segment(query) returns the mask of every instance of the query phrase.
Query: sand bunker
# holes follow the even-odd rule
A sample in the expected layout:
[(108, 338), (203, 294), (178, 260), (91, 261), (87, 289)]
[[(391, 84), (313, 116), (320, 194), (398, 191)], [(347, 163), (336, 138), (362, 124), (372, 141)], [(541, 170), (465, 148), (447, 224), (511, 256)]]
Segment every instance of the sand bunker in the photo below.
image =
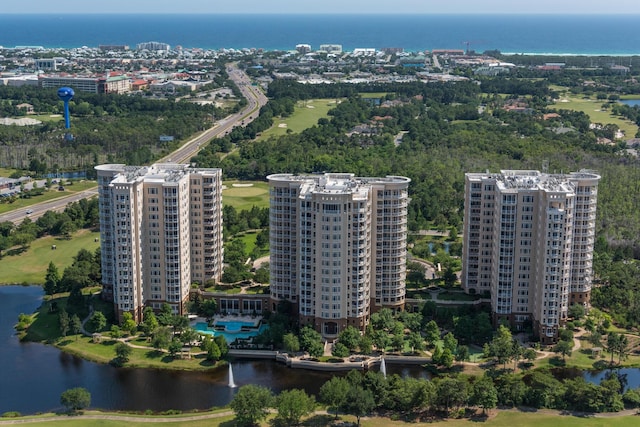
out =
[(9, 118), (0, 118), (0, 124), (5, 125), (13, 125), (22, 126), (37, 125), (43, 123), (40, 121), (35, 119), (29, 118), (21, 118), (17, 119)]

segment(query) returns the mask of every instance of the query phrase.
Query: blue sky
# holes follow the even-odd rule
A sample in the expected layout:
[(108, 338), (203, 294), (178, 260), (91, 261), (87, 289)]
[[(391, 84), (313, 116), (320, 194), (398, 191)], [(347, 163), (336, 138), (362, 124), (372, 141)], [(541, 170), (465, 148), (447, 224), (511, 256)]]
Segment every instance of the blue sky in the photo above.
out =
[(449, 0), (319, 0), (314, 1), (298, 0), (242, 0), (234, 1), (212, 0), (191, 0), (183, 2), (172, 0), (107, 0), (103, 1), (89, 0), (28, 0), (27, 2), (11, 1), (4, 1), (0, 13), (552, 13), (583, 13), (596, 14), (603, 13), (640, 14), (640, 1), (636, 0)]

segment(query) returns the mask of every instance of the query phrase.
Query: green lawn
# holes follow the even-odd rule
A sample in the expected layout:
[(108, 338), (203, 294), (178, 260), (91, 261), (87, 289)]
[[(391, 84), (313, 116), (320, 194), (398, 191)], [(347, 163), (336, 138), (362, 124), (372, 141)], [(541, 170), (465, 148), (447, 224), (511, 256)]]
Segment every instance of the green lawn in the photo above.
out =
[[(4, 255), (0, 260), (0, 284), (43, 284), (49, 262), (53, 261), (62, 276), (63, 270), (73, 262), (73, 257), (83, 248), (93, 252), (99, 247), (99, 243), (94, 240), (99, 237), (99, 233), (86, 230), (81, 230), (69, 240), (49, 236), (35, 240), (25, 252), (15, 255)], [(56, 245), (56, 250), (51, 249), (51, 245)]]
[(77, 181), (70, 185), (65, 184), (65, 191), (57, 191), (57, 186), (54, 185), (49, 191), (45, 191), (44, 195), (23, 199), (21, 198), (17, 199), (12, 203), (0, 203), (0, 214), (6, 213), (17, 209), (21, 209), (35, 204), (52, 200), (66, 196), (92, 188), (96, 187), (96, 181), (86, 181)]
[(298, 133), (316, 124), (320, 118), (327, 117), (328, 111), (336, 106), (336, 99), (315, 99), (317, 100), (298, 101), (293, 114), (289, 117), (283, 118), (275, 118), (273, 126), (262, 133), (258, 140), (268, 138), (272, 136), (278, 136), (285, 135), (288, 130), (294, 133)]
[(247, 232), (237, 237), (244, 243), (245, 247), (245, 253), (250, 254), (252, 253), (256, 245), (257, 233), (258, 232)]
[[(567, 415), (558, 415), (544, 411), (521, 412), (516, 410), (511, 411), (499, 411), (496, 415), (484, 420), (454, 420), (415, 422), (394, 421), (384, 417), (363, 417), (360, 424), (364, 427), (398, 427), (402, 426), (425, 427), (471, 427), (480, 424), (487, 427), (554, 427), (558, 425), (565, 427), (635, 427), (638, 422), (638, 416), (617, 416), (605, 418), (585, 417), (579, 417)], [(90, 426), (113, 427), (146, 427), (150, 423), (131, 419), (125, 420), (110, 420), (82, 419), (61, 415), (58, 420), (53, 421), (29, 422), (29, 426), (40, 427), (38, 426), (56, 427), (75, 426), (79, 427)], [(162, 426), (209, 427), (230, 427), (235, 425), (233, 415), (224, 415), (223, 410), (216, 410), (220, 415), (209, 419), (189, 421), (185, 420), (180, 421), (181, 417), (192, 415), (202, 415), (202, 413), (172, 416), (169, 418), (176, 418), (176, 422), (162, 422)], [(321, 427), (334, 425), (333, 415), (318, 414), (303, 422), (301, 426), (312, 426)], [(125, 414), (86, 411), (87, 415), (99, 414), (121, 416)], [(355, 422), (355, 417), (351, 416), (340, 415), (340, 421)], [(261, 427), (269, 427), (273, 421), (271, 416), (260, 424)], [(24, 417), (35, 421), (40, 417), (54, 414), (47, 414), (34, 417)], [(145, 415), (127, 415), (127, 417), (142, 417)]]
[(0, 167), (0, 177), (4, 177), (8, 178), (10, 176), (15, 172), (16, 172), (16, 169), (12, 169)]
[(583, 112), (589, 116), (592, 123), (609, 124), (614, 124), (624, 131), (626, 138), (633, 138), (638, 130), (638, 126), (631, 122), (620, 117), (614, 116), (609, 111), (601, 109), (601, 106), (608, 102), (605, 100), (598, 100), (594, 97), (587, 99), (571, 95), (565, 92), (561, 95), (559, 100), (554, 104), (555, 108), (560, 109), (579, 111)]
[[(237, 210), (250, 210), (254, 205), (261, 208), (269, 207), (269, 188), (268, 183), (256, 181), (254, 182), (247, 181), (239, 182), (224, 182), (225, 188), (222, 193), (223, 199), (223, 205), (228, 205), (232, 206)], [(242, 186), (234, 186), (235, 183)]]

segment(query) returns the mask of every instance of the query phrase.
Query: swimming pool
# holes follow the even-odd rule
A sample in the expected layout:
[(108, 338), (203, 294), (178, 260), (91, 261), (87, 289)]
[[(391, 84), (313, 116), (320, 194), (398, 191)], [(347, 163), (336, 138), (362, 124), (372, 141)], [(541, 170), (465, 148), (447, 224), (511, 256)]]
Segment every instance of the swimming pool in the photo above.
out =
[[(228, 343), (232, 343), (237, 339), (247, 339), (258, 335), (268, 328), (267, 324), (262, 324), (257, 328), (255, 328), (255, 324), (250, 322), (238, 322), (218, 321), (215, 325), (225, 325), (225, 331), (213, 329), (215, 328), (210, 328), (206, 322), (198, 322), (194, 325), (194, 329), (199, 332), (216, 336), (223, 336)], [(248, 331), (242, 331), (242, 326), (248, 326), (255, 329)], [(231, 323), (231, 329), (228, 328), (228, 323)]]
[(254, 322), (242, 321), (218, 320), (214, 321), (214, 328), (218, 327), (223, 326), (226, 332), (240, 332), (243, 327), (254, 328), (258, 325), (258, 321)]

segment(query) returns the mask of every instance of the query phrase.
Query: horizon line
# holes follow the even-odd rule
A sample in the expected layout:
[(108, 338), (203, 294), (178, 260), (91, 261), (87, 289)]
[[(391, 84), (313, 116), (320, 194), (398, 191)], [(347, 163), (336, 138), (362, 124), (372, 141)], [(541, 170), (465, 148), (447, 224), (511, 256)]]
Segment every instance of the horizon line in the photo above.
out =
[(640, 11), (628, 13), (626, 12), (520, 12), (502, 12), (498, 11), (492, 12), (466, 12), (462, 13), (454, 12), (395, 12), (391, 11), (385, 12), (368, 12), (364, 13), (355, 11), (353, 12), (287, 12), (283, 13), (275, 12), (181, 12), (151, 12), (147, 11), (143, 12), (119, 12), (115, 11), (103, 12), (96, 11), (90, 12), (72, 11), (70, 12), (4, 12), (3, 15), (386, 15), (408, 15), (412, 16), (431, 15), (457, 15), (461, 16), (478, 15), (518, 15), (533, 16), (537, 15), (550, 16), (591, 16), (595, 15), (600, 16), (612, 16), (616, 15), (627, 16), (635, 16), (640, 15)]

